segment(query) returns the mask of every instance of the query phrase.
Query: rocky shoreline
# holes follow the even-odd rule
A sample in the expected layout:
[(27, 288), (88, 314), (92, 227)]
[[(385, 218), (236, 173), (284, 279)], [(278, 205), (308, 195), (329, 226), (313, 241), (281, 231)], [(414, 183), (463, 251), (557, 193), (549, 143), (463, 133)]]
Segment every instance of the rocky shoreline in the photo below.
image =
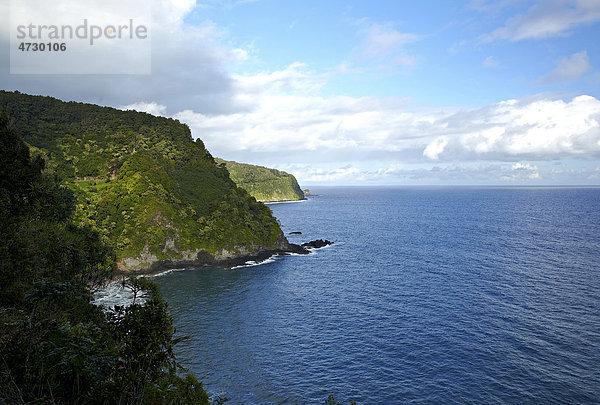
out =
[(275, 255), (310, 254), (309, 250), (299, 245), (289, 243), (273, 249), (263, 249), (251, 252), (245, 251), (236, 254), (232, 252), (228, 252), (213, 256), (209, 253), (203, 250), (196, 253), (194, 258), (190, 258), (180, 259), (153, 260), (148, 266), (143, 266), (136, 269), (127, 270), (122, 268), (118, 269), (117, 273), (117, 277), (127, 276), (150, 275), (155, 275), (169, 270), (178, 269), (206, 267), (216, 267), (230, 269), (234, 267), (245, 265), (248, 261), (261, 262)]
[(299, 199), (294, 199), (274, 200), (258, 200), (256, 201), (261, 202), (264, 204), (271, 204), (290, 203), (301, 202), (307, 200), (307, 198), (303, 198)]
[(215, 267), (229, 269), (240, 266), (247, 265), (249, 261), (259, 263), (277, 255), (283, 256), (295, 254), (308, 255), (312, 249), (318, 249), (333, 244), (333, 242), (326, 240), (319, 239), (314, 241), (306, 242), (301, 245), (287, 242), (280, 243), (280, 247), (273, 249), (265, 249), (254, 252), (246, 252), (235, 255), (227, 254), (214, 256), (205, 251), (199, 251), (194, 259), (177, 259), (155, 260), (149, 266), (140, 268), (133, 270), (128, 270), (118, 269), (115, 279), (130, 276), (148, 276), (157, 275), (170, 270), (179, 269), (210, 267)]

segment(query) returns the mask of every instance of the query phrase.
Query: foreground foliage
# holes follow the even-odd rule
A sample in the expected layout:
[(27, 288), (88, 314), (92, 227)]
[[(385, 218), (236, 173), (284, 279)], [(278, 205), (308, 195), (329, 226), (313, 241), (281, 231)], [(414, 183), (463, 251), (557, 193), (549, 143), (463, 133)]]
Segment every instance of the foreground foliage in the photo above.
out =
[(119, 308), (107, 315), (91, 302), (91, 290), (111, 277), (115, 269), (115, 256), (103, 241), (104, 236), (88, 225), (80, 225), (73, 221), (75, 197), (70, 189), (60, 185), (56, 178), (44, 172), (44, 160), (40, 157), (32, 158), (28, 147), (12, 128), (6, 115), (0, 113), (0, 227), (2, 233), (0, 247), (0, 403), (110, 404), (173, 403), (208, 404), (208, 398), (200, 383), (191, 374), (180, 378), (173, 351), (174, 343), (172, 321), (155, 286), (147, 280), (130, 280), (130, 287), (147, 291), (147, 302)]

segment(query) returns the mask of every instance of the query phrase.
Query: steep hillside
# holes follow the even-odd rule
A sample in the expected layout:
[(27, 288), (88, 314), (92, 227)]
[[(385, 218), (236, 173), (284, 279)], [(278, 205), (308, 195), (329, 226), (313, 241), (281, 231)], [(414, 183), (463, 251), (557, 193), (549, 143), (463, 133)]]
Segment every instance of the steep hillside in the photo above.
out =
[(146, 299), (105, 312), (92, 302), (91, 289), (107, 282), (114, 273), (115, 261), (111, 249), (102, 243), (100, 235), (88, 226), (78, 226), (71, 221), (75, 200), (73, 194), (54, 178), (43, 171), (44, 163), (38, 156), (31, 157), (29, 148), (10, 125), (6, 115), (0, 112), (0, 256), (0, 404), (176, 404), (210, 404), (208, 396), (194, 375), (181, 376), (173, 351), (175, 344), (173, 322), (156, 286), (148, 279), (140, 278), (127, 282), (128, 288), (145, 293)]
[(240, 187), (244, 189), (251, 195), (260, 201), (266, 201), (299, 200), (305, 197), (295, 177), (291, 174), (274, 169), (231, 161), (216, 158), (216, 162), (225, 166), (229, 172), (232, 180)]
[(32, 147), (49, 161), (49, 168), (76, 193), (77, 203), (75, 217), (78, 222), (94, 226), (115, 248), (120, 269), (125, 271), (241, 260), (262, 255), (269, 251), (288, 249), (288, 244), (269, 208), (259, 203), (231, 180), (226, 169), (217, 165), (200, 140), (194, 141), (187, 126), (175, 120), (132, 111), (124, 111), (94, 105), (62, 101), (52, 98), (0, 91), (0, 106), (13, 118), (16, 129)]

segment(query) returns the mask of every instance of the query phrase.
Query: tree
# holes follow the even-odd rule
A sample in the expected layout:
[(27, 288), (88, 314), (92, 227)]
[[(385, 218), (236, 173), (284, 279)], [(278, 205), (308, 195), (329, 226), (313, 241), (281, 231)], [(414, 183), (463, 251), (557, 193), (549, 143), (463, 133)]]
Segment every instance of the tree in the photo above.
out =
[(91, 289), (112, 278), (115, 267), (115, 255), (95, 229), (77, 225), (72, 220), (74, 202), (73, 194), (59, 183), (57, 178), (43, 172), (44, 162), (40, 157), (31, 157), (28, 146), (15, 132), (7, 116), (0, 112), (0, 225), (3, 234), (0, 240), (0, 378), (0, 403), (63, 403), (76, 404), (99, 403), (208, 403), (208, 398), (200, 383), (191, 375), (179, 377), (180, 370), (173, 353), (173, 326), (156, 286), (146, 280), (131, 280), (136, 287), (147, 291), (148, 300), (107, 314), (91, 303)]

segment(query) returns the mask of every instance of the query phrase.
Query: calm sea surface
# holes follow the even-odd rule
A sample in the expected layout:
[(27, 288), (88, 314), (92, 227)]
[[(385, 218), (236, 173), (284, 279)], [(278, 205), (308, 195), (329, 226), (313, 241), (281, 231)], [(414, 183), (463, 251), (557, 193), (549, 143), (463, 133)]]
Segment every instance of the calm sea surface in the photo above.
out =
[(307, 256), (282, 257), (261, 265), (230, 270), (206, 269), (173, 272), (155, 278), (170, 308), (178, 334), (191, 336), (176, 348), (180, 361), (200, 378), (211, 394), (228, 397), (231, 404), (321, 404), (330, 393), (342, 402), (351, 399), (366, 404), (433, 403), (596, 403), (600, 400), (600, 189), (530, 188), (314, 188), (319, 195), (305, 202), (270, 206), (285, 232), (300, 231), (304, 234), (288, 236), (293, 243), (326, 237), (336, 243)]

